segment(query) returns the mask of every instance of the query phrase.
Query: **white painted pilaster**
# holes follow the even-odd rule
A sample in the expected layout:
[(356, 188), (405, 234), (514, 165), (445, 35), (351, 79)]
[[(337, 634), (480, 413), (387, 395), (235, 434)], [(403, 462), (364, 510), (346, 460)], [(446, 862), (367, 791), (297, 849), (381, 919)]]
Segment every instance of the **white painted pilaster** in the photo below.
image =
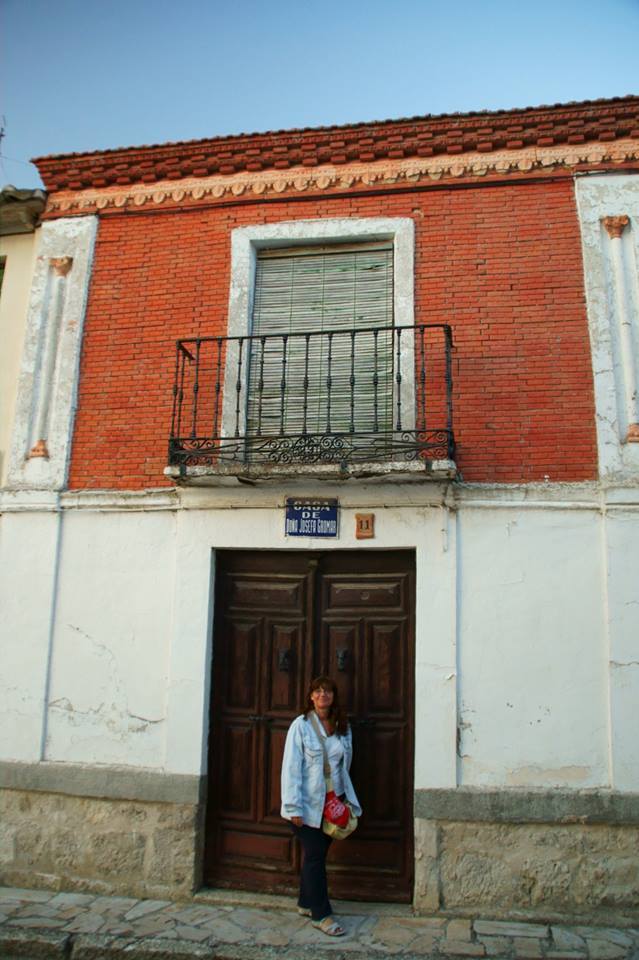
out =
[(637, 393), (639, 378), (639, 176), (628, 174), (610, 176), (600, 175), (581, 178), (576, 182), (576, 193), (582, 240), (583, 261), (594, 379), (599, 468), (600, 475), (607, 481), (639, 479), (639, 398)]
[(165, 768), (172, 773), (205, 773), (207, 768), (208, 718), (211, 672), (212, 629), (215, 558), (210, 541), (201, 536), (201, 516), (198, 512), (178, 511), (177, 518), (175, 557), (173, 615), (166, 702), (167, 732), (165, 747)]
[(620, 431), (622, 440), (630, 441), (639, 440), (639, 398), (637, 384), (637, 365), (636, 332), (633, 328), (632, 280), (637, 274), (629, 232), (630, 218), (626, 215), (604, 217), (601, 221), (610, 241), (609, 252), (612, 269), (612, 283), (614, 299), (614, 317), (618, 346), (617, 350), (618, 358), (617, 392), (619, 404)]
[(457, 590), (458, 536), (456, 511), (443, 504), (439, 509), (424, 511), (415, 527), (420, 535), (416, 555), (416, 618), (415, 711), (415, 788), (444, 788), (457, 786), (457, 757), (456, 753), (458, 672), (457, 657)]
[(589, 327), (592, 349), (600, 475), (617, 485), (604, 492), (603, 536), (605, 576), (603, 605), (607, 635), (609, 773), (613, 789), (636, 790), (639, 779), (639, 741), (636, 736), (639, 695), (639, 592), (637, 574), (639, 567), (639, 517), (637, 513), (639, 472), (639, 283), (639, 176), (634, 174), (588, 176), (577, 181), (576, 191), (582, 239)]
[(639, 725), (639, 593), (637, 573), (639, 569), (639, 511), (631, 505), (608, 505), (606, 521), (607, 585), (607, 609), (609, 629), (609, 685), (611, 786), (617, 790), (637, 791), (639, 783), (639, 739), (637, 732)]
[(12, 445), (7, 478), (9, 487), (58, 490), (65, 486), (73, 426), (83, 325), (97, 223), (94, 216), (45, 222), (42, 226), (31, 291), (20, 376), (18, 384)]

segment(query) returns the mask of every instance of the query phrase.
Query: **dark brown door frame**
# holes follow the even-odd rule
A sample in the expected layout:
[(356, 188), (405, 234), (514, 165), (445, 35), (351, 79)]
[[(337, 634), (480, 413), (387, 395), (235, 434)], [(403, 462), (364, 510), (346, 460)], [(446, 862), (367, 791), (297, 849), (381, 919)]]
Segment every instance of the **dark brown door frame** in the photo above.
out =
[[(333, 844), (330, 887), (335, 896), (365, 899), (411, 900), (412, 896), (413, 850), (415, 553), (409, 550), (334, 550), (216, 551), (216, 577), (209, 757), (209, 792), (205, 884), (289, 892), (295, 889), (299, 855), (288, 828), (276, 811), (278, 759), (290, 720), (298, 713), (307, 680), (320, 669), (328, 669), (342, 684), (348, 680), (358, 711), (352, 720), (355, 745), (354, 778), (365, 807), (362, 830), (345, 844)], [(274, 666), (288, 641), (296, 677), (284, 688)], [(368, 673), (360, 676), (348, 667), (338, 670), (336, 642)], [(392, 798), (388, 790), (389, 777), (398, 776), (397, 749), (405, 756), (398, 788)], [(397, 859), (397, 822), (403, 822), (403, 868)], [(249, 791), (243, 761), (248, 755), (257, 777)], [(375, 878), (364, 868), (367, 861), (374, 862)], [(405, 717), (397, 726), (391, 715), (399, 712)], [(263, 869), (270, 856), (275, 869)], [(371, 592), (377, 605), (369, 611)], [(233, 676), (242, 667), (247, 676)]]

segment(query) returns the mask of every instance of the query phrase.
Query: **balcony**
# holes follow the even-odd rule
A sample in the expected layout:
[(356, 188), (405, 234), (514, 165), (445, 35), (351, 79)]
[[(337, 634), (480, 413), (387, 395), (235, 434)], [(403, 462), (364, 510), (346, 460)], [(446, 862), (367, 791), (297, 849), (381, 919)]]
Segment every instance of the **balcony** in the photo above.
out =
[(452, 334), (447, 324), (342, 329), (234, 337), (208, 337), (179, 340), (176, 346), (172, 417), (167, 475), (179, 481), (218, 483), (234, 479), (253, 481), (297, 477), (344, 479), (353, 477), (413, 479), (446, 478), (455, 476), (452, 395)]

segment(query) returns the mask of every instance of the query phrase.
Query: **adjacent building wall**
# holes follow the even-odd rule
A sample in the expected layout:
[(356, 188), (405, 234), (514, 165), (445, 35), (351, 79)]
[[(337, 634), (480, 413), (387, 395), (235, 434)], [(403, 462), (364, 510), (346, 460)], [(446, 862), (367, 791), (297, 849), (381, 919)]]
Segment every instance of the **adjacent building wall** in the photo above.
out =
[(0, 237), (0, 258), (5, 258), (5, 267), (0, 296), (0, 379), (0, 488), (6, 482), (11, 433), (14, 417), (16, 394), (25, 330), (26, 318), (39, 231)]

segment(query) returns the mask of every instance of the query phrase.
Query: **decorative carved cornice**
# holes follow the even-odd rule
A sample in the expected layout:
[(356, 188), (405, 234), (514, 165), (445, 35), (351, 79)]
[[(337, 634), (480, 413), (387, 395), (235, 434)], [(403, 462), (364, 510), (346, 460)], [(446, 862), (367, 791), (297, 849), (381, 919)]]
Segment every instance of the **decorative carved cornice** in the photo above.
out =
[(287, 171), (279, 170), (202, 178), (188, 178), (177, 181), (167, 180), (152, 185), (136, 184), (124, 187), (57, 192), (49, 197), (47, 214), (61, 216), (73, 213), (89, 213), (115, 209), (151, 207), (190, 203), (211, 203), (218, 200), (248, 196), (283, 195), (289, 193), (339, 191), (377, 186), (469, 178), (550, 172), (560, 169), (568, 170), (586, 165), (619, 164), (639, 159), (639, 138), (607, 144), (591, 144), (580, 147), (552, 147), (494, 152), (490, 155), (475, 153), (459, 157), (402, 160), (319, 167), (312, 169), (301, 167)]
[(432, 157), (449, 160), (476, 153), (486, 156), (505, 150), (524, 150), (554, 146), (567, 148), (639, 137), (639, 96), (502, 111), (442, 115), (321, 128), (270, 132), (110, 150), (91, 153), (44, 157), (35, 160), (48, 192), (71, 191), (200, 178), (269, 171), (275, 175), (303, 169)]
[(611, 239), (620, 239), (625, 228), (629, 223), (629, 219), (628, 215), (619, 215), (617, 216), (609, 216), (602, 218), (602, 223), (608, 234)]
[(64, 256), (66, 257), (51, 258), (49, 262), (56, 275), (63, 277), (69, 273), (73, 262), (73, 258), (68, 256)]

